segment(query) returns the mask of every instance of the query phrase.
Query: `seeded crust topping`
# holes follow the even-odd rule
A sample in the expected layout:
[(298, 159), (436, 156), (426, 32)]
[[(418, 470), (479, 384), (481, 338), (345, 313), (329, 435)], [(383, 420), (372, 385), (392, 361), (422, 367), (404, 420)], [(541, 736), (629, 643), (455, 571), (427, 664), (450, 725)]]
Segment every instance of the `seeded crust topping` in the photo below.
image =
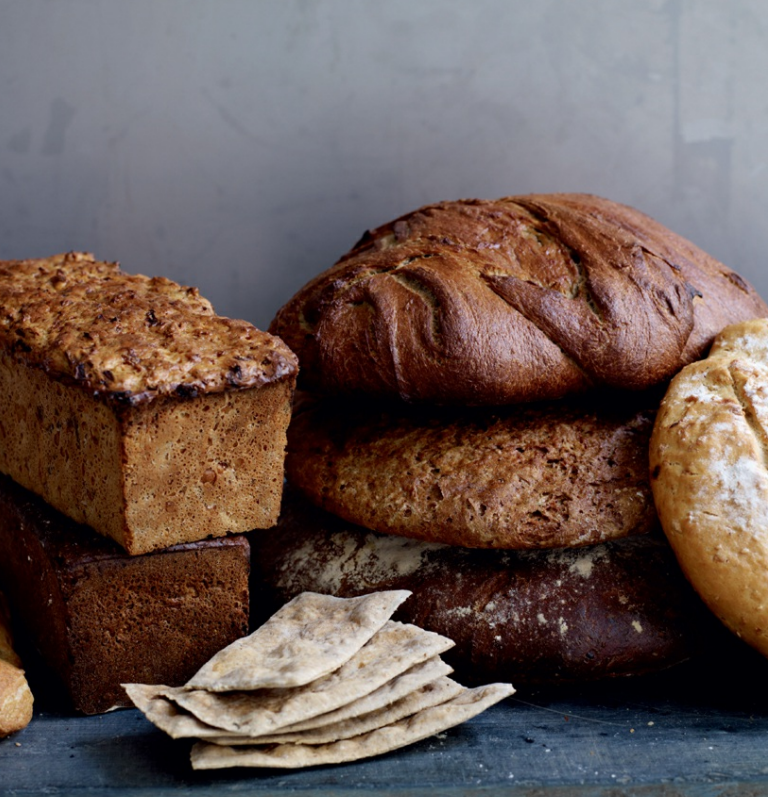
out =
[(281, 340), (256, 328), (248, 322), (217, 316), (209, 302), (195, 288), (182, 286), (166, 278), (127, 274), (115, 263), (97, 261), (88, 253), (73, 252), (48, 258), (0, 262), (0, 343), (20, 360), (43, 369), (53, 377), (91, 390), (108, 400), (135, 405), (166, 394), (181, 397), (255, 387), (291, 377), (298, 371), (297, 358)]

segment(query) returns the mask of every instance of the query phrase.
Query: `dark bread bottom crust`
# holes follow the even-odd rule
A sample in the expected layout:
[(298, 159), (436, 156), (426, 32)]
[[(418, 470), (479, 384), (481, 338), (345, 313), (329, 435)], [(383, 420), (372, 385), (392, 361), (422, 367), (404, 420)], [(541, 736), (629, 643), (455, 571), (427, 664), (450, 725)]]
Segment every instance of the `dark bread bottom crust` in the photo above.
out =
[(305, 589), (346, 597), (382, 589), (409, 589), (414, 593), (398, 611), (398, 618), (453, 638), (457, 646), (443, 656), (467, 682), (510, 681), (514, 684), (557, 684), (656, 672), (690, 658), (701, 646), (711, 619), (681, 574), (669, 547), (659, 534), (628, 538), (583, 548), (525, 552), (472, 550), (382, 535), (351, 525), (310, 505), (292, 491), (287, 491), (279, 525), (269, 533), (252, 535), (254, 610), (267, 616), (274, 608)]

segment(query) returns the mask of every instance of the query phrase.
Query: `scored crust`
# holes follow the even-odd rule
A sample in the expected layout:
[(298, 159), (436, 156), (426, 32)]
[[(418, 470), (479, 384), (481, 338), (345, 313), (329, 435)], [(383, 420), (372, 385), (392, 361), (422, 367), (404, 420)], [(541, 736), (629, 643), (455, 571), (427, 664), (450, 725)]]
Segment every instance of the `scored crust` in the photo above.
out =
[(651, 442), (650, 459), (653, 492), (661, 523), (685, 574), (715, 615), (729, 628), (764, 655), (768, 655), (768, 435), (768, 319), (763, 318), (727, 327), (717, 338), (708, 358), (687, 367), (673, 380), (659, 410)]
[(351, 251), (300, 290), (278, 313), (269, 328), (286, 342), (301, 360), (300, 387), (334, 394), (359, 393), (446, 404), (495, 405), (557, 398), (603, 386), (640, 390), (662, 382), (703, 354), (717, 332), (727, 324), (768, 314), (768, 307), (741, 277), (681, 237), (634, 209), (597, 197), (581, 194), (542, 194), (490, 200), (466, 200), (428, 205), (367, 233)]
[(657, 524), (649, 482), (647, 451), (654, 416), (652, 399), (616, 408), (600, 401), (587, 407), (576, 401), (480, 410), (366, 404), (362, 406), (331, 399), (297, 410), (288, 431), (286, 470), (287, 480), (317, 505), (349, 521), (380, 532), (475, 548), (547, 548), (585, 545), (648, 531)]

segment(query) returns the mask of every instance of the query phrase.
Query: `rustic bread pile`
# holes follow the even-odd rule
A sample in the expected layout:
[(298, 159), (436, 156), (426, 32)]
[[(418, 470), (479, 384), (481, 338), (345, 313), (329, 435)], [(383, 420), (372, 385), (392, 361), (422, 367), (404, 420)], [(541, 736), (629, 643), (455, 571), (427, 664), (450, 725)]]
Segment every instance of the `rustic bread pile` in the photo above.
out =
[(438, 203), (425, 207), (369, 232), (335, 265), (308, 283), (279, 311), (270, 328), (300, 356), (302, 396), (289, 431), (286, 473), (291, 487), (277, 531), (254, 540), (254, 564), (276, 603), (307, 589), (347, 596), (375, 589), (405, 588), (414, 591), (397, 616), (457, 640), (448, 660), (469, 676), (546, 683), (651, 671), (687, 658), (695, 647), (701, 610), (658, 527), (648, 471), (648, 448), (657, 405), (671, 377), (706, 352), (716, 334), (727, 324), (768, 314), (768, 307), (740, 276), (640, 212), (597, 197), (574, 193)]
[[(768, 307), (739, 275), (635, 209), (580, 193), (437, 203), (370, 231), (337, 264), (310, 282), (279, 311), (268, 332), (217, 315), (197, 291), (161, 278), (133, 276), (83, 253), (0, 263), (0, 582), (20, 622), (80, 712), (96, 713), (133, 702), (170, 735), (205, 739), (192, 755), (198, 768), (238, 765), (301, 766), (382, 752), (463, 719), (511, 692), (507, 682), (549, 684), (654, 671), (684, 660), (698, 648), (709, 618), (697, 594), (737, 634), (768, 654), (763, 523), (768, 503)], [(283, 623), (281, 679), (269, 681), (270, 624), (245, 639), (252, 607), (256, 626), (282, 605), (307, 594), (325, 613), (321, 643), (334, 637), (333, 667), (320, 673), (321, 651), (303, 649), (298, 621)], [(28, 722), (31, 702), (15, 652), (1, 652), (0, 734)], [(351, 634), (321, 596), (347, 600), (372, 593), (370, 638)], [(505, 682), (468, 693), (446, 677), (452, 667), (469, 682)], [(375, 638), (384, 645), (373, 670), (357, 659)], [(414, 639), (426, 657), (392, 671)], [(353, 690), (355, 661), (379, 679)], [(13, 707), (13, 724), (3, 725), (3, 706)]]

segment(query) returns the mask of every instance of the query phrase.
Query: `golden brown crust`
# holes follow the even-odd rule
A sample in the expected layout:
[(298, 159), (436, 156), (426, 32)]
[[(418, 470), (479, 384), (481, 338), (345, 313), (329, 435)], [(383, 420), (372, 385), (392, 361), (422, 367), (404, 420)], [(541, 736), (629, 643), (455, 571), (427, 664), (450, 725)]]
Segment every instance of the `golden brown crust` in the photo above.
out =
[(87, 253), (68, 253), (48, 258), (0, 262), (0, 343), (22, 361), (45, 369), (50, 375), (80, 385), (109, 399), (136, 404), (163, 395), (193, 396), (199, 394), (254, 387), (295, 376), (298, 364), (293, 353), (279, 340), (246, 322), (216, 316), (210, 304), (193, 289), (164, 278), (125, 274), (115, 263), (99, 262)]
[(13, 647), (8, 610), (4, 596), (0, 592), (0, 738), (23, 729), (31, 721), (33, 710), (33, 696), (26, 679), (21, 660)]
[(0, 470), (68, 516), (116, 540), (128, 553), (141, 554), (175, 544), (273, 526), (280, 508), (287, 427), (291, 416), (292, 379), (278, 381), (258, 388), (209, 393), (190, 400), (166, 396), (134, 406), (105, 401), (48, 376), (40, 369), (21, 366), (16, 359), (0, 351)]
[(310, 282), (279, 311), (269, 330), (282, 337), (302, 361), (301, 386), (331, 393), (360, 392), (398, 397), (411, 401), (487, 405), (557, 398), (603, 386), (640, 390), (662, 382), (702, 354), (716, 333), (727, 323), (768, 314), (768, 307), (742, 278), (691, 244), (638, 211), (597, 197), (580, 194), (552, 194), (440, 203), (424, 207), (370, 232), (334, 266)]
[(654, 415), (651, 403), (618, 408), (562, 403), (468, 411), (414, 407), (355, 405), (332, 399), (295, 413), (288, 434), (286, 477), (316, 504), (350, 521), (377, 531), (455, 545), (480, 548), (547, 548), (585, 545), (648, 531), (657, 524), (648, 478), (647, 448)]
[(672, 382), (661, 405), (651, 441), (650, 456), (653, 493), (662, 526), (687, 577), (715, 614), (736, 634), (768, 656), (768, 540), (766, 528), (768, 508), (768, 318), (730, 326), (716, 340), (709, 357), (684, 369)]
[(71, 518), (113, 538), (133, 555), (181, 543), (273, 526), (279, 513), (285, 440), (297, 370), (296, 356), (279, 340), (244, 322), (218, 317), (193, 288), (184, 288), (167, 279), (126, 275), (114, 264), (100, 262), (85, 254), (73, 253), (40, 260), (0, 262), (0, 470)]

